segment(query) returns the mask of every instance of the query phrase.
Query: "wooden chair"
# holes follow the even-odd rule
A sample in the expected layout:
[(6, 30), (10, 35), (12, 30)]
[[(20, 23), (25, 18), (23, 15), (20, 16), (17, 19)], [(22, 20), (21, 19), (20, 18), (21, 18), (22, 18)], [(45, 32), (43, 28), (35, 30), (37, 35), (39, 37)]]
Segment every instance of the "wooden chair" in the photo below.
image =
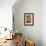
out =
[(16, 46), (21, 46), (22, 42), (22, 33), (17, 33), (16, 32), (15, 37)]

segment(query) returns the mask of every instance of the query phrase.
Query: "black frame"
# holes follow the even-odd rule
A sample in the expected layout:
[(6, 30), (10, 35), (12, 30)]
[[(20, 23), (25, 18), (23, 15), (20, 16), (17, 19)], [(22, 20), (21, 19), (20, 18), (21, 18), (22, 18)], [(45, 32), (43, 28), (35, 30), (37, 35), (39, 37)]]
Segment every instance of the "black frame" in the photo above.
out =
[[(24, 13), (24, 22), (24, 26), (33, 26), (34, 24), (34, 13)], [(30, 22), (28, 23), (25, 22), (26, 20), (26, 16), (28, 16), (32, 19), (29, 20), (31, 21), (32, 20), (31, 24)], [(33, 18), (31, 18), (31, 17), (32, 17)]]

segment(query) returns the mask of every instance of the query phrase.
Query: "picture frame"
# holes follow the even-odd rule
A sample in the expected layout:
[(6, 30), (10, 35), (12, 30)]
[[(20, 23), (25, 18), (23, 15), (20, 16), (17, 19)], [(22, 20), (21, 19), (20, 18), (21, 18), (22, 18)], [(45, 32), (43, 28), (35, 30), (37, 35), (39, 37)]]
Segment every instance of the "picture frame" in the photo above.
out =
[(34, 13), (24, 13), (24, 26), (33, 26), (34, 24)]

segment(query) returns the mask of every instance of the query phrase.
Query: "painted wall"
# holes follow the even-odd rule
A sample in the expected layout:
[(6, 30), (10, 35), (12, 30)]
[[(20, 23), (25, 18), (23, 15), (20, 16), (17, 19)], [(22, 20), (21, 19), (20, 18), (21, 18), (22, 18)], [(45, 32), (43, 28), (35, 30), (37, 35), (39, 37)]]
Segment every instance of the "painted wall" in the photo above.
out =
[(41, 36), (42, 40), (41, 38), (42, 42), (42, 46), (46, 46), (46, 0), (42, 0), (41, 3), (41, 18), (40, 16), (41, 20)]
[(12, 29), (12, 7), (16, 1), (17, 0), (0, 0), (0, 27), (8, 27), (6, 28)]
[[(22, 32), (23, 34), (24, 39), (27, 39), (25, 38), (29, 39), (34, 40), (36, 44), (36, 46), (41, 46), (41, 23), (40, 19), (41, 21), (40, 15), (41, 17), (41, 1), (39, 0), (23, 0), (22, 4), (21, 2), (19, 6), (18, 4), (18, 6), (13, 8), (14, 15), (15, 23), (14, 21), (15, 27), (16, 30), (17, 28), (18, 32)], [(29, 12), (32, 13), (33, 11), (34, 15), (34, 25), (32, 26), (24, 26), (24, 14), (25, 12)], [(14, 6), (16, 6), (15, 4)]]

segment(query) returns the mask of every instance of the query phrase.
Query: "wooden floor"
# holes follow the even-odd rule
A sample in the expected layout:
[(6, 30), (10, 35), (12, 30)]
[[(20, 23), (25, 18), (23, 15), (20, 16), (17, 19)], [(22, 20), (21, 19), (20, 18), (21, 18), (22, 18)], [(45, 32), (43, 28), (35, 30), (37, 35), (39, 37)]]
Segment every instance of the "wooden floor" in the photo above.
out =
[(16, 46), (15, 43), (15, 39), (11, 40), (5, 40), (7, 41), (0, 45), (1, 46)]

